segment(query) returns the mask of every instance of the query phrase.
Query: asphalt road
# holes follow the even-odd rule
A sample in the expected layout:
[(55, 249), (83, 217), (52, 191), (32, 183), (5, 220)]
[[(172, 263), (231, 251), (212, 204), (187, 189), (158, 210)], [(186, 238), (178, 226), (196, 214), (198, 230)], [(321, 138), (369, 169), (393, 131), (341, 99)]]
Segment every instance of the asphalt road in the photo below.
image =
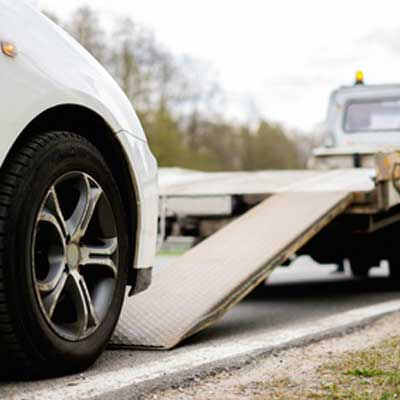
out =
[[(160, 361), (169, 357), (173, 354), (183, 354), (196, 349), (200, 350), (206, 346), (213, 346), (242, 339), (251, 333), (262, 333), (267, 335), (279, 329), (289, 329), (293, 325), (298, 325), (304, 322), (308, 322), (356, 308), (398, 299), (399, 295), (397, 288), (390, 285), (385, 277), (387, 270), (384, 266), (373, 271), (373, 278), (366, 280), (357, 280), (352, 278), (349, 272), (337, 274), (334, 266), (319, 266), (306, 257), (297, 261), (290, 268), (279, 268), (270, 278), (266, 285), (258, 288), (254, 293), (228, 313), (223, 319), (213, 326), (182, 343), (177, 349), (168, 352), (156, 351), (107, 351), (95, 366), (84, 374), (52, 380), (27, 383), (4, 382), (0, 383), (0, 398), (20, 398), (31, 399), (30, 394), (34, 391), (47, 389), (49, 385), (61, 388), (65, 385), (77, 385), (101, 373), (108, 372), (127, 367), (146, 368), (146, 364), (155, 360)], [(159, 261), (161, 266), (165, 266), (172, 260), (162, 257)]]
[[(400, 298), (400, 292), (387, 281), (388, 269), (385, 265), (379, 268), (374, 268), (371, 272), (372, 279), (360, 280), (352, 278), (348, 265), (345, 273), (336, 273), (336, 266), (332, 265), (320, 266), (307, 257), (302, 257), (289, 267), (278, 268), (271, 276), (266, 284), (258, 288), (244, 301), (233, 309), (218, 323), (185, 342), (184, 346), (201, 346), (202, 342), (232, 340), (248, 333), (262, 330), (268, 335), (268, 331), (288, 327), (294, 323), (306, 322), (360, 307)], [(169, 258), (161, 258), (159, 262), (160, 267), (168, 266)]]

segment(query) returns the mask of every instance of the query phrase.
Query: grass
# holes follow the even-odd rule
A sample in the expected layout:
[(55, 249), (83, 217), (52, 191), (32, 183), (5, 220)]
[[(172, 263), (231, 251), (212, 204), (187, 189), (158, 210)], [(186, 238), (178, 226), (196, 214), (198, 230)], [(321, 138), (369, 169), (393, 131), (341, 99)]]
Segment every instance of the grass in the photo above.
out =
[(325, 364), (316, 370), (315, 374), (297, 382), (293, 379), (286, 378), (269, 382), (253, 382), (251, 387), (237, 386), (238, 393), (251, 392), (250, 398), (257, 400), (301, 400), (305, 399), (320, 400), (400, 400), (400, 338), (388, 340), (366, 350), (349, 353), (337, 361)]
[(372, 369), (368, 368), (361, 368), (363, 369), (356, 368), (356, 369), (348, 371), (347, 374), (358, 377), (363, 377), (368, 378), (385, 375), (385, 372), (381, 370)]

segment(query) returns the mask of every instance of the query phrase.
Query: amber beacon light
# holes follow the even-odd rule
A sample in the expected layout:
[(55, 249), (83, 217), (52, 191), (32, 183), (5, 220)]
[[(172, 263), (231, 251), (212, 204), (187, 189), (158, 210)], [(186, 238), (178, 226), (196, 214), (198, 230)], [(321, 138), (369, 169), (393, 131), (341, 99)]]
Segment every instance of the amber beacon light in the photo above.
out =
[(355, 81), (355, 85), (364, 85), (364, 75), (363, 71), (360, 70), (356, 72)]
[(4, 55), (8, 56), (9, 57), (16, 57), (17, 55), (17, 51), (16, 47), (13, 43), (6, 41), (1, 41), (1, 49)]

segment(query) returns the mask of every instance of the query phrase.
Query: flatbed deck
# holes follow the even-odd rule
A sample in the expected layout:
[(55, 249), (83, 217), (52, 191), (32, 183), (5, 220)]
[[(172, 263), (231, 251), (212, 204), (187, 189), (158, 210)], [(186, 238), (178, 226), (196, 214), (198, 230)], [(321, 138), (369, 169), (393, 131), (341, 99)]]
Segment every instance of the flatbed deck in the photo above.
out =
[[(276, 194), (287, 192), (321, 192), (344, 191), (353, 193), (354, 201), (347, 211), (357, 213), (374, 214), (391, 209), (400, 203), (400, 192), (398, 182), (400, 178), (400, 155), (397, 151), (389, 154), (379, 153), (374, 156), (370, 154), (358, 155), (361, 165), (368, 164), (370, 167), (356, 168), (291, 170), (277, 170), (242, 172), (203, 172), (172, 168), (160, 169), (159, 180), (161, 203), (164, 208), (164, 214), (168, 216), (227, 216), (233, 213), (235, 205), (233, 199), (240, 198), (250, 206), (254, 206), (264, 199)], [(350, 154), (343, 154), (344, 159), (351, 158)], [(325, 162), (325, 155), (321, 160), (323, 166)]]
[(243, 172), (200, 172), (187, 170), (165, 169), (160, 169), (160, 192), (161, 196), (173, 197), (178, 196), (212, 196), (235, 195), (270, 195), (285, 192), (345, 191), (360, 192), (368, 192), (373, 190), (375, 186), (373, 181), (376, 175), (375, 169), (371, 168), (359, 169), (319, 170), (278, 170)]
[[(164, 349), (172, 348), (185, 338), (208, 326), (239, 301), (250, 291), (269, 276), (273, 269), (300, 252), (310, 255), (319, 262), (335, 262), (346, 258), (377, 263), (389, 256), (387, 249), (393, 249), (394, 235), (385, 228), (393, 229), (400, 220), (400, 154), (376, 154), (374, 168), (359, 168), (328, 170), (235, 172), (210, 173), (182, 170), (162, 170), (160, 174), (161, 227), (168, 218), (176, 225), (188, 219), (189, 224), (197, 223), (197, 236), (204, 240), (175, 261), (171, 266), (156, 273), (150, 289), (126, 302), (120, 322), (112, 341), (116, 348), (137, 347)], [(205, 222), (213, 223), (220, 218), (224, 219), (222, 224), (217, 223), (207, 234), (202, 234), (200, 227)]]

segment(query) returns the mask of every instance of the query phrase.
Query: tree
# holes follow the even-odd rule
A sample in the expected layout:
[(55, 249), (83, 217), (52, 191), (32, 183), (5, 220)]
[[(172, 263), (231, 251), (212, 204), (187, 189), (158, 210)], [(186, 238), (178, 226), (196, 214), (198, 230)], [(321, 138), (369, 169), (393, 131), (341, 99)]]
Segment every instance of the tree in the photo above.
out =
[(253, 135), (247, 129), (242, 132), (243, 147), (242, 162), (242, 168), (246, 170), (277, 169), (285, 169), (298, 168), (298, 163), (297, 150), (294, 144), (285, 134), (279, 125), (272, 125), (262, 120), (257, 130)]
[(160, 165), (169, 167), (174, 166), (181, 166), (184, 152), (182, 133), (174, 120), (165, 108), (160, 108), (154, 115), (150, 122), (146, 123), (145, 128), (148, 133), (148, 137), (151, 148)]
[[(206, 64), (187, 56), (177, 56), (160, 44), (152, 31), (136, 23), (130, 18), (119, 19), (110, 34), (106, 34), (96, 12), (87, 6), (75, 10), (66, 27), (71, 34), (109, 70), (132, 102), (148, 136), (150, 145), (161, 166), (178, 166), (195, 169), (212, 171), (221, 170), (244, 170), (296, 168), (303, 164), (310, 144), (305, 140), (299, 140), (300, 136), (294, 135), (290, 138), (281, 126), (269, 123), (265, 120), (260, 120), (260, 114), (256, 105), (251, 98), (246, 100), (249, 125), (243, 125), (235, 123), (222, 116), (224, 93), (219, 86), (213, 70)], [(49, 16), (59, 22), (55, 15)]]
[(105, 50), (105, 43), (106, 43), (104, 31), (101, 26), (97, 14), (89, 7), (85, 6), (77, 9), (73, 14), (69, 22), (66, 26), (66, 30), (100, 62), (106, 65), (107, 63), (107, 53)]

